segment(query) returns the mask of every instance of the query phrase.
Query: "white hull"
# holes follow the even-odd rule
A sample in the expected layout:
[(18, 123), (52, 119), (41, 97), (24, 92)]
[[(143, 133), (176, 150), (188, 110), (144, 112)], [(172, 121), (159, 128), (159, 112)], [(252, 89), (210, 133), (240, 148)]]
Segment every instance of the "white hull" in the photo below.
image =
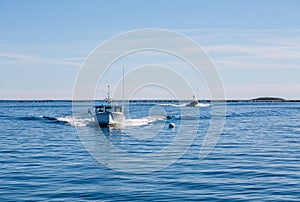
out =
[(124, 121), (125, 117), (124, 117), (123, 113), (117, 112), (107, 112), (103, 113), (100, 113), (95, 115), (95, 121), (97, 121), (100, 126), (103, 127), (112, 126), (120, 124)]
[(189, 107), (195, 107), (199, 105), (198, 101), (192, 101), (185, 106)]

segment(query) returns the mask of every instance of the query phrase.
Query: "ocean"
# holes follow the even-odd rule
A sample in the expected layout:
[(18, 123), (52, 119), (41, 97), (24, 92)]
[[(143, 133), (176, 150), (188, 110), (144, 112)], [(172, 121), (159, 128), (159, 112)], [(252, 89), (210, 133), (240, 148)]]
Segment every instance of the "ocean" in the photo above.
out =
[[(118, 128), (99, 129), (88, 115), (88, 109), (93, 104), (85, 102), (76, 103), (77, 108), (72, 108), (72, 101), (0, 101), (0, 147), (1, 151), (0, 178), (0, 201), (83, 201), (87, 200), (100, 201), (291, 201), (300, 201), (300, 102), (288, 103), (254, 103), (248, 102), (226, 103), (225, 121), (221, 134), (212, 138), (218, 142), (210, 147), (211, 150), (205, 158), (199, 158), (199, 154), (205, 143), (212, 119), (211, 111), (214, 105), (225, 105), (224, 103), (201, 104), (198, 108), (186, 107), (177, 103), (157, 102), (134, 102), (126, 106), (126, 123)], [(175, 128), (168, 128), (168, 123), (175, 123)]]

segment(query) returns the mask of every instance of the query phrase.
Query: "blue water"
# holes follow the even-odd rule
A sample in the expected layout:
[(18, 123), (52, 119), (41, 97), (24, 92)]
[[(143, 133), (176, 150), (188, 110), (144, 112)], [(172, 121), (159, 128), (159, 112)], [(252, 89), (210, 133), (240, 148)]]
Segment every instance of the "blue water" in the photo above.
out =
[[(72, 103), (65, 101), (43, 102), (0, 102), (0, 147), (1, 151), (0, 178), (0, 201), (28, 201), (50, 200), (77, 201), (87, 200), (108, 201), (145, 201), (198, 201), (202, 200), (217, 201), (300, 201), (300, 103), (227, 103), (226, 121), (218, 143), (207, 157), (199, 160), (199, 153), (210, 123), (211, 106), (203, 106), (196, 109), (190, 108), (189, 116), (182, 117), (179, 106), (160, 103), (132, 103), (125, 115), (131, 119), (126, 127), (109, 129), (98, 129), (91, 121), (87, 113), (88, 103), (82, 103), (82, 116), (72, 118)], [(110, 146), (114, 146), (130, 154), (147, 155), (163, 148), (171, 143), (179, 129), (180, 124), (185, 124), (192, 129), (185, 131), (186, 137), (195, 132), (195, 138), (184, 154), (171, 165), (153, 172), (143, 173), (121, 171), (113, 168), (108, 164), (104, 165), (96, 159), (82, 142), (84, 137), (105, 138), (110, 142)], [(100, 149), (104, 155), (108, 155), (110, 150), (100, 142), (94, 152)], [(175, 129), (168, 129), (168, 122), (176, 123)], [(148, 123), (144, 120), (149, 114), (153, 117)], [(171, 120), (162, 118), (169, 114), (173, 116)], [(193, 110), (199, 110), (201, 116), (196, 116)], [(200, 124), (194, 130), (194, 123)], [(147, 162), (139, 162), (141, 166)], [(95, 143), (90, 140), (90, 146)]]

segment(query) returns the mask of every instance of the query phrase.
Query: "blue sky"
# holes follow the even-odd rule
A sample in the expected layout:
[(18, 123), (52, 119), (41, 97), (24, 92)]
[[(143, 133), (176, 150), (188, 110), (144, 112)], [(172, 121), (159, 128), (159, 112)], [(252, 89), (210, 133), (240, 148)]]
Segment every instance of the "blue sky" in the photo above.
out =
[[(276, 0), (220, 1), (190, 1), (167, 0), (161, 1), (136, 1), (132, 0), (122, 1), (73, 1), (69, 0), (63, 1), (56, 0), (52, 1), (29, 1), (0, 0), (0, 99), (71, 99), (74, 83), (81, 64), (91, 51), (95, 49), (99, 44), (117, 34), (134, 29), (149, 28), (159, 28), (173, 30), (187, 36), (204, 48), (215, 63), (223, 80), (227, 99), (253, 98), (260, 96), (277, 96), (289, 99), (299, 99), (300, 77), (300, 1), (294, 0), (280, 1)], [(206, 98), (210, 96), (201, 89), (197, 93), (199, 98)], [(134, 64), (127, 61), (128, 66)]]

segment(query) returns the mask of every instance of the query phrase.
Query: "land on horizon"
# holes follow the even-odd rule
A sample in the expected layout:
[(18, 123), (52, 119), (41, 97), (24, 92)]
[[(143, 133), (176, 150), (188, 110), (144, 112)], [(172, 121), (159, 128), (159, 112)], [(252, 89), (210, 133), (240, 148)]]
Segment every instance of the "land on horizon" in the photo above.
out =
[[(220, 100), (202, 99), (198, 99), (199, 102), (300, 102), (300, 99), (285, 99), (277, 97), (257, 97), (259, 98), (249, 99), (230, 99)], [(94, 100), (82, 100), (62, 99), (6, 99), (2, 99), (0, 102), (5, 102), (9, 101), (16, 102), (52, 102), (57, 101), (78, 102), (82, 102), (101, 101), (105, 101), (100, 99)], [(123, 101), (128, 102), (179, 102), (177, 101), (183, 102), (187, 102), (191, 100), (187, 99), (178, 100), (170, 99), (140, 99), (124, 100), (120, 100), (114, 100), (114, 101), (119, 102)]]

